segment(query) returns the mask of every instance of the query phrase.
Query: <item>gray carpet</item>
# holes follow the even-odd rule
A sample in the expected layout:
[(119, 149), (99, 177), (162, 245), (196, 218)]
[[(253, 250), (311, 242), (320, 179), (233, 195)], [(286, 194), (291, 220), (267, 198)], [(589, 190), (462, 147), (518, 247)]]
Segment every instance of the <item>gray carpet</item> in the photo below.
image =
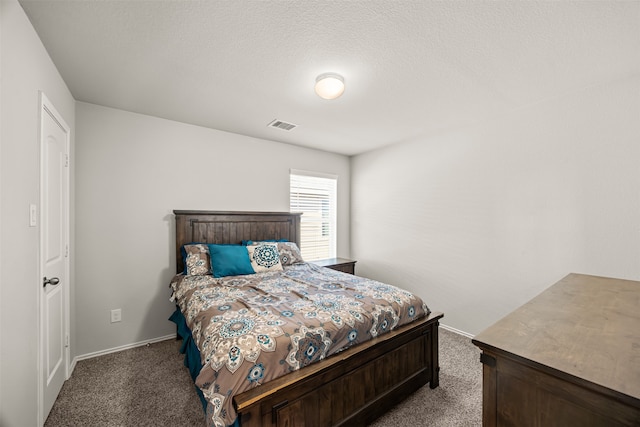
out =
[[(183, 365), (183, 356), (178, 351), (180, 342), (170, 340), (78, 362), (72, 376), (64, 385), (44, 427), (69, 426), (143, 426), (200, 427), (205, 426), (202, 408), (187, 370)], [(397, 427), (412, 426), (481, 426), (481, 409), (482, 369), (479, 359), (479, 350), (471, 344), (470, 339), (448, 331), (440, 329), (440, 386), (432, 390), (427, 385), (416, 392), (406, 400), (371, 425), (376, 427), (391, 426)]]

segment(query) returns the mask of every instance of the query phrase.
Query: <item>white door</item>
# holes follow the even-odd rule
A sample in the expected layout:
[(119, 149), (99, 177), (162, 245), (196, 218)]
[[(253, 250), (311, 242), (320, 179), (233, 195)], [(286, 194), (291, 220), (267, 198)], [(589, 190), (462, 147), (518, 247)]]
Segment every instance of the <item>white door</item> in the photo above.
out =
[(68, 127), (44, 94), (41, 95), (41, 195), (40, 225), (41, 229), (40, 248), (41, 270), (42, 281), (40, 285), (40, 312), (41, 398), (41, 423), (46, 419), (67, 376), (69, 355), (67, 338), (68, 334), (68, 283), (69, 271), (68, 258), (69, 224), (69, 189), (68, 158), (70, 133)]

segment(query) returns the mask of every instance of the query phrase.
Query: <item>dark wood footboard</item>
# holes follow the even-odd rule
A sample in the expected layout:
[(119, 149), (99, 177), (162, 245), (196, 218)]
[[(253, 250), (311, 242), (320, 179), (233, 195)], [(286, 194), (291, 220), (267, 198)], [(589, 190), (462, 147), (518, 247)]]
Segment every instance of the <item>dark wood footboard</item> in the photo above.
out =
[(404, 326), (393, 332), (330, 357), (325, 360), (238, 395), (234, 399), (234, 404), (241, 417), (241, 427), (270, 426), (354, 426), (365, 425), (385, 413), (412, 393), (427, 383), (434, 389), (439, 383), (438, 344), (438, 325), (443, 313), (431, 313), (428, 317)]

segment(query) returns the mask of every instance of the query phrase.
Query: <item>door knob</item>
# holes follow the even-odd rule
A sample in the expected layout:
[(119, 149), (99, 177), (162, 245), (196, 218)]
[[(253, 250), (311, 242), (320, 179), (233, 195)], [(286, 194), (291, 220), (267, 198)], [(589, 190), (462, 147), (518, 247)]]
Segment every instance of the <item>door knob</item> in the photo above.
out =
[(59, 282), (59, 278), (55, 277), (50, 279), (47, 279), (45, 276), (43, 279), (43, 287), (46, 287), (47, 284), (50, 284), (54, 286), (58, 284)]

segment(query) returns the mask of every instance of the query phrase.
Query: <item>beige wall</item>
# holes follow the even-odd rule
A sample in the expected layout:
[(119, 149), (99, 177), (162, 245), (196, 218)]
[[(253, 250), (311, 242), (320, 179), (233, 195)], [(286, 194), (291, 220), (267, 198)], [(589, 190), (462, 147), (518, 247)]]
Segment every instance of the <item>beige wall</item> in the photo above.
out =
[(354, 157), (352, 163), (352, 254), (357, 260), (360, 274), (405, 287), (424, 297), (432, 309), (445, 312), (443, 323), (466, 333), (476, 334), (570, 272), (609, 276), (640, 280), (640, 75), (552, 99), (467, 128), (378, 150)]
[[(289, 211), (289, 172), (291, 168), (323, 172), (338, 175), (338, 255), (349, 256), (349, 211), (350, 169), (348, 157), (224, 132), (80, 102), (76, 106), (77, 124), (77, 184), (76, 223), (78, 252), (76, 297), (77, 311), (77, 347), (74, 355), (82, 355), (175, 333), (175, 329), (167, 319), (173, 311), (168, 285), (175, 271), (173, 209)], [(109, 314), (113, 308), (122, 308), (122, 323), (111, 324)]]
[[(37, 327), (38, 311), (37, 300), (41, 287), (39, 273), (39, 227), (29, 227), (29, 204), (39, 205), (39, 91), (43, 91), (55, 106), (72, 130), (72, 169), (73, 165), (73, 131), (75, 124), (75, 102), (19, 4), (14, 0), (1, 0), (0, 4), (1, 22), (1, 67), (2, 85), (1, 89), (0, 174), (1, 197), (0, 214), (1, 255), (0, 262), (0, 286), (2, 297), (0, 304), (0, 402), (0, 425), (4, 427), (36, 426), (37, 422)], [(70, 283), (73, 294), (73, 271)], [(73, 310), (71, 337), (73, 341)], [(73, 240), (70, 250), (73, 256)], [(73, 184), (73, 168), (71, 179)]]

